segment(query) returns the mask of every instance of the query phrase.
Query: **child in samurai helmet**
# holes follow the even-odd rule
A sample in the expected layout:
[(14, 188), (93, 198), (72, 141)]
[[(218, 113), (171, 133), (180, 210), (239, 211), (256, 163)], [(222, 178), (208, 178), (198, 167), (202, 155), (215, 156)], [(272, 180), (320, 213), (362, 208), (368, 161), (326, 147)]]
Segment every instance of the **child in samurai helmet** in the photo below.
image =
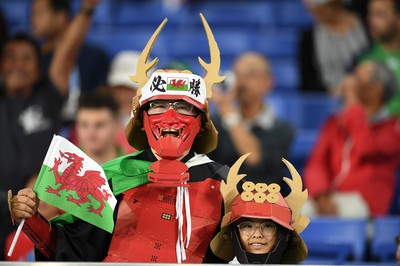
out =
[(243, 192), (239, 194), (236, 186), (246, 175), (238, 174), (239, 168), (249, 153), (239, 158), (229, 171), (227, 182), (222, 184), (220, 189), (224, 199), (225, 213), (221, 225), (221, 230), (212, 241), (211, 246), (214, 253), (226, 260), (230, 260), (232, 264), (238, 263), (245, 264), (259, 264), (298, 263), (307, 257), (307, 247), (299, 235), (309, 223), (309, 218), (299, 213), (301, 207), (307, 199), (308, 191), (302, 189), (302, 180), (295, 168), (287, 160), (283, 159), (293, 178), (283, 178), (291, 189), (291, 193), (284, 198), (280, 192), (280, 186), (274, 183), (270, 184), (262, 183), (244, 182), (242, 186)]

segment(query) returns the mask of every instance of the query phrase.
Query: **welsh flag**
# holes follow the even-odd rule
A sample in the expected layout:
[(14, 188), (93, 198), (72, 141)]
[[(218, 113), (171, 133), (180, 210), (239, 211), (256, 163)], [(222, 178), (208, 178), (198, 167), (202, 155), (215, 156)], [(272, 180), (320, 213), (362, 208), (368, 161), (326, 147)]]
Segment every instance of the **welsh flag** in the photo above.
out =
[(104, 172), (100, 165), (98, 164), (77, 147), (66, 139), (60, 136), (55, 135), (52, 140), (39, 174), (34, 189), (39, 199), (65, 211), (83, 220), (111, 233), (114, 227), (113, 212), (117, 202), (109, 186)]

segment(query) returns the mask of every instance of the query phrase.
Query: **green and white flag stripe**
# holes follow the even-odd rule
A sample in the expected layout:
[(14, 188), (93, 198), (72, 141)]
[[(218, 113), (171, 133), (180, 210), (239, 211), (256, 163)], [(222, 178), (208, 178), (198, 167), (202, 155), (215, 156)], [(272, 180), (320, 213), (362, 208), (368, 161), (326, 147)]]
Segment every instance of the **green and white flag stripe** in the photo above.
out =
[(77, 147), (66, 139), (60, 136), (55, 135), (51, 143), (36, 182), (34, 189), (37, 194), (38, 198), (83, 220), (111, 233), (114, 227), (113, 211), (114, 211), (117, 201), (109, 186), (104, 172), (101, 166), (98, 164)]

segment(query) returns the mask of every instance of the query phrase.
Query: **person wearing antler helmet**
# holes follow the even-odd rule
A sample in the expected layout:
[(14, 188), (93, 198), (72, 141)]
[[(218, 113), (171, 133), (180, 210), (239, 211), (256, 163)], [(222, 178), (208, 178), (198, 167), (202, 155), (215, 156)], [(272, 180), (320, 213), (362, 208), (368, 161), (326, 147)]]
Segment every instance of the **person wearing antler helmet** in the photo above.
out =
[[(147, 63), (151, 48), (166, 22), (165, 19), (152, 36), (138, 59), (136, 75), (131, 76), (131, 80), (138, 83), (137, 95), (133, 100), (132, 117), (126, 129), (127, 140), (138, 152), (115, 159), (102, 165), (118, 200), (118, 204), (115, 213), (115, 227), (112, 235), (81, 220), (73, 219), (71, 223), (64, 219), (61, 227), (53, 223), (51, 227), (36, 213), (35, 194), (31, 191), (23, 191), (11, 200), (11, 212), (15, 222), (26, 217), (24, 231), (35, 240), (43, 259), (57, 260), (123, 262), (146, 262), (181, 263), (222, 262), (210, 249), (209, 245), (212, 238), (218, 231), (221, 218), (223, 203), (219, 189), (221, 181), (225, 179), (228, 168), (212, 161), (205, 155), (216, 147), (217, 133), (209, 117), (207, 98), (211, 98), (211, 85), (224, 79), (218, 75), (220, 64), (219, 50), (205, 18), (201, 15), (210, 47), (210, 64), (199, 58), (200, 63), (208, 73), (203, 78), (188, 71), (166, 70), (156, 70), (149, 78), (146, 73), (157, 64), (158, 58)], [(31, 198), (29, 204), (22, 205), (26, 197)], [(18, 211), (23, 205), (25, 212)]]
[[(230, 169), (226, 183), (221, 184), (221, 192), (224, 199), (225, 213), (221, 225), (221, 230), (214, 238), (211, 243), (211, 248), (216, 255), (226, 260), (231, 260), (231, 264), (277, 264), (282, 263), (289, 264), (301, 262), (307, 257), (308, 252), (307, 247), (299, 235), (308, 225), (310, 221), (308, 217), (299, 214), (300, 209), (309, 196), (307, 190), (303, 190), (301, 177), (291, 163), (282, 158), (293, 178), (283, 178), (292, 191), (284, 198), (280, 192), (280, 186), (275, 183), (255, 183), (244, 180), (246, 174), (238, 174), (239, 169), (249, 154), (244, 154)], [(237, 184), (242, 181), (242, 191), (239, 195)]]

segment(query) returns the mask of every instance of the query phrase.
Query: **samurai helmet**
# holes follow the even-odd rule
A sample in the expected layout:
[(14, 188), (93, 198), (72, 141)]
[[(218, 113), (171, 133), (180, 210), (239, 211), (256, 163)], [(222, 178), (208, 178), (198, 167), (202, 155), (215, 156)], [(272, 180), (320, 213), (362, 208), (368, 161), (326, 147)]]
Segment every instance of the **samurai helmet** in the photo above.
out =
[[(213, 124), (210, 119), (208, 104), (208, 100), (212, 95), (212, 84), (223, 81), (224, 77), (218, 74), (220, 66), (220, 52), (211, 30), (207, 22), (201, 13), (200, 16), (204, 26), (210, 49), (210, 63), (207, 63), (199, 57), (198, 60), (207, 73), (204, 78), (194, 74), (187, 70), (156, 70), (149, 78), (147, 72), (155, 66), (158, 62), (158, 57), (148, 63), (147, 62), (150, 52), (157, 38), (167, 21), (167, 19), (164, 20), (153, 34), (141, 54), (138, 61), (136, 75), (130, 77), (131, 80), (138, 83), (138, 89), (137, 94), (134, 98), (132, 107), (133, 113), (132, 117), (125, 130), (127, 139), (131, 146), (139, 150), (151, 147), (160, 155), (164, 153), (171, 157), (179, 157), (179, 153), (183, 150), (193, 148), (193, 150), (199, 153), (207, 153), (216, 148), (217, 142), (217, 132)], [(169, 136), (165, 138), (158, 133), (160, 129), (152, 124), (162, 122), (156, 122), (157, 118), (152, 121), (149, 117), (145, 110), (149, 103), (155, 100), (185, 101), (193, 105), (199, 110), (199, 115), (190, 123), (197, 124), (192, 127), (184, 127), (188, 131), (180, 136)], [(180, 119), (179, 115), (173, 110), (168, 110), (168, 119)], [(177, 154), (170, 154), (173, 150), (177, 151)], [(163, 114), (159, 118), (164, 119)], [(169, 153), (164, 151), (169, 149)], [(181, 134), (181, 130), (177, 131)]]
[[(303, 189), (301, 177), (297, 171), (290, 162), (282, 158), (283, 163), (287, 166), (292, 176), (292, 179), (285, 177), (283, 179), (289, 186), (291, 190), (290, 194), (284, 198), (280, 192), (280, 186), (274, 183), (270, 184), (262, 183), (244, 182), (242, 186), (243, 192), (239, 193), (237, 189), (237, 184), (247, 175), (238, 173), (240, 167), (244, 161), (250, 154), (245, 154), (239, 158), (231, 168), (228, 175), (227, 182), (222, 182), (220, 189), (224, 200), (225, 214), (221, 223), (221, 230), (217, 236), (211, 241), (211, 247), (216, 255), (226, 260), (230, 260), (236, 255), (238, 259), (241, 263), (296, 263), (305, 259), (307, 255), (307, 248), (298, 234), (306, 228), (309, 223), (309, 218), (300, 214), (300, 209), (308, 197), (308, 191)], [(240, 245), (236, 226), (231, 226), (237, 224), (246, 218), (269, 219), (278, 225), (281, 230), (277, 245), (272, 251), (265, 254), (251, 254), (244, 251)], [(289, 241), (295, 247), (287, 248)], [(279, 261), (268, 261), (272, 258)], [(237, 254), (232, 254), (234, 249)]]

